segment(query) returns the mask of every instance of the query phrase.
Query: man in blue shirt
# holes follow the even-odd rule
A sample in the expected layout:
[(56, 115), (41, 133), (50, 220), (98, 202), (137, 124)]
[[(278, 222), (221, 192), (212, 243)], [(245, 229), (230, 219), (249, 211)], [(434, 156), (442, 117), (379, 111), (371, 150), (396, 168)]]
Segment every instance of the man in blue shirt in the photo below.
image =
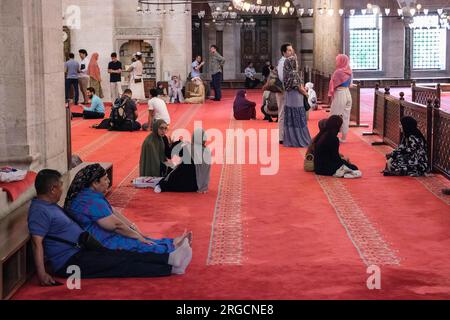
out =
[(78, 74), (81, 70), (80, 71), (80, 66), (78, 62), (74, 60), (75, 57), (73, 53), (69, 53), (69, 60), (65, 62), (65, 70), (66, 74), (65, 87), (65, 97), (66, 101), (69, 100), (70, 90), (72, 86), (74, 90), (74, 104), (78, 106), (79, 95)]
[(169, 254), (143, 253), (136, 253), (125, 251), (115, 251), (104, 248), (76, 247), (83, 232), (79, 225), (69, 218), (58, 204), (63, 192), (63, 183), (59, 171), (45, 169), (39, 172), (35, 181), (37, 196), (32, 202), (29, 210), (28, 225), (32, 240), (33, 250), (37, 273), (41, 286), (51, 286), (57, 283), (46, 270), (44, 260), (48, 259), (54, 274), (63, 278), (69, 275), (65, 272), (69, 266), (76, 266), (80, 268), (82, 278), (111, 278), (167, 276), (171, 274), (183, 274), (192, 257), (192, 251), (187, 240), (176, 250)]
[(105, 116), (105, 108), (103, 102), (100, 97), (97, 96), (94, 88), (93, 87), (89, 87), (88, 89), (87, 87), (87, 96), (91, 101), (91, 106), (90, 108), (86, 107), (83, 107), (83, 113), (72, 113), (73, 118), (74, 117), (82, 117), (85, 119), (103, 119)]

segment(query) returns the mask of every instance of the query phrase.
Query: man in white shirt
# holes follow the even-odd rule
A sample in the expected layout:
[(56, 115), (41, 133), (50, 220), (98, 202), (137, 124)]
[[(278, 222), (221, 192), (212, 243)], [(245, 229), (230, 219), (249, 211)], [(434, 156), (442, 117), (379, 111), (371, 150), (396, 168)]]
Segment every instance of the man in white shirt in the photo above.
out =
[[(284, 43), (281, 47), (282, 58), (280, 59), (277, 67), (277, 71), (279, 80), (283, 83), (284, 79), (284, 72), (283, 72), (285, 60), (294, 54), (294, 50), (292, 44), (288, 43)], [(285, 107), (284, 100), (284, 92), (276, 93), (276, 97), (277, 101), (279, 114), (278, 119), (280, 144), (284, 143), (283, 142), (284, 136), (284, 105)]]
[(163, 120), (169, 125), (171, 121), (169, 113), (166, 104), (162, 99), (158, 98), (158, 91), (154, 88), (150, 90), (151, 99), (148, 101), (149, 115), (148, 120), (148, 124), (142, 128), (147, 131), (151, 130), (153, 122), (159, 119)]
[(83, 100), (82, 104), (88, 104), (89, 99), (87, 96), (87, 89), (89, 86), (89, 82), (90, 78), (88, 74), (89, 59), (87, 58), (88, 54), (86, 50), (85, 49), (81, 49), (80, 51), (79, 49), (79, 55), (81, 60), (80, 65), (80, 71), (78, 79), (79, 83), (79, 87), (84, 100)]

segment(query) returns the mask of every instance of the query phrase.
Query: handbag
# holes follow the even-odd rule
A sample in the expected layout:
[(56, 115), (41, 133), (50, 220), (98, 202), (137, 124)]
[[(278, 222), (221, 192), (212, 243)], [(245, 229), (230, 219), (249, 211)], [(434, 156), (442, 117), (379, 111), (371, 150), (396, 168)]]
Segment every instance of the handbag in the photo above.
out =
[(137, 83), (141, 83), (142, 81), (142, 79), (135, 79), (134, 82)]
[(308, 154), (305, 156), (304, 163), (304, 171), (307, 172), (313, 172), (315, 171), (314, 166), (314, 155), (312, 154)]

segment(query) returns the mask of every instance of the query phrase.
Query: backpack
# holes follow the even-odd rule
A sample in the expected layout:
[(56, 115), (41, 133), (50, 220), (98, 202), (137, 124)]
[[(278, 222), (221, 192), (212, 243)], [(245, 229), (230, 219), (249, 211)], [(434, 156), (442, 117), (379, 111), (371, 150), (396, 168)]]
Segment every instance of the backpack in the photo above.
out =
[(112, 108), (109, 121), (110, 123), (110, 127), (112, 128), (116, 128), (120, 127), (128, 120), (125, 108), (129, 100), (128, 96), (124, 98), (120, 98), (116, 100)]
[(276, 93), (272, 92), (271, 92), (267, 100), (267, 107), (268, 111), (270, 111), (274, 112), (278, 111), (278, 106), (276, 97)]

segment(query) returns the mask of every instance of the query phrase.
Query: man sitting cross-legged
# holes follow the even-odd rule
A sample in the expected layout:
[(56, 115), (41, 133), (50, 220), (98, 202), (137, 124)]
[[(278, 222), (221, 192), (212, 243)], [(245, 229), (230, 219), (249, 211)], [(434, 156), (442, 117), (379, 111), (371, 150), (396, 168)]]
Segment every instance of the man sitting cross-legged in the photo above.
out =
[(76, 266), (80, 268), (82, 278), (114, 278), (137, 277), (152, 277), (167, 276), (171, 274), (183, 274), (192, 259), (192, 250), (189, 244), (189, 239), (184, 239), (182, 244), (173, 252), (160, 254), (151, 252), (143, 253), (107, 249), (103, 247), (94, 239), (90, 241), (85, 241), (87, 234), (73, 221), (66, 215), (62, 208), (57, 205), (63, 192), (63, 183), (59, 171), (45, 169), (38, 173), (35, 182), (37, 197), (32, 202), (29, 212), (28, 225), (32, 240), (37, 273), (41, 285), (48, 286), (55, 285), (55, 281), (45, 268), (44, 257), (49, 260), (54, 274), (63, 278), (68, 276), (66, 271), (69, 266)]

